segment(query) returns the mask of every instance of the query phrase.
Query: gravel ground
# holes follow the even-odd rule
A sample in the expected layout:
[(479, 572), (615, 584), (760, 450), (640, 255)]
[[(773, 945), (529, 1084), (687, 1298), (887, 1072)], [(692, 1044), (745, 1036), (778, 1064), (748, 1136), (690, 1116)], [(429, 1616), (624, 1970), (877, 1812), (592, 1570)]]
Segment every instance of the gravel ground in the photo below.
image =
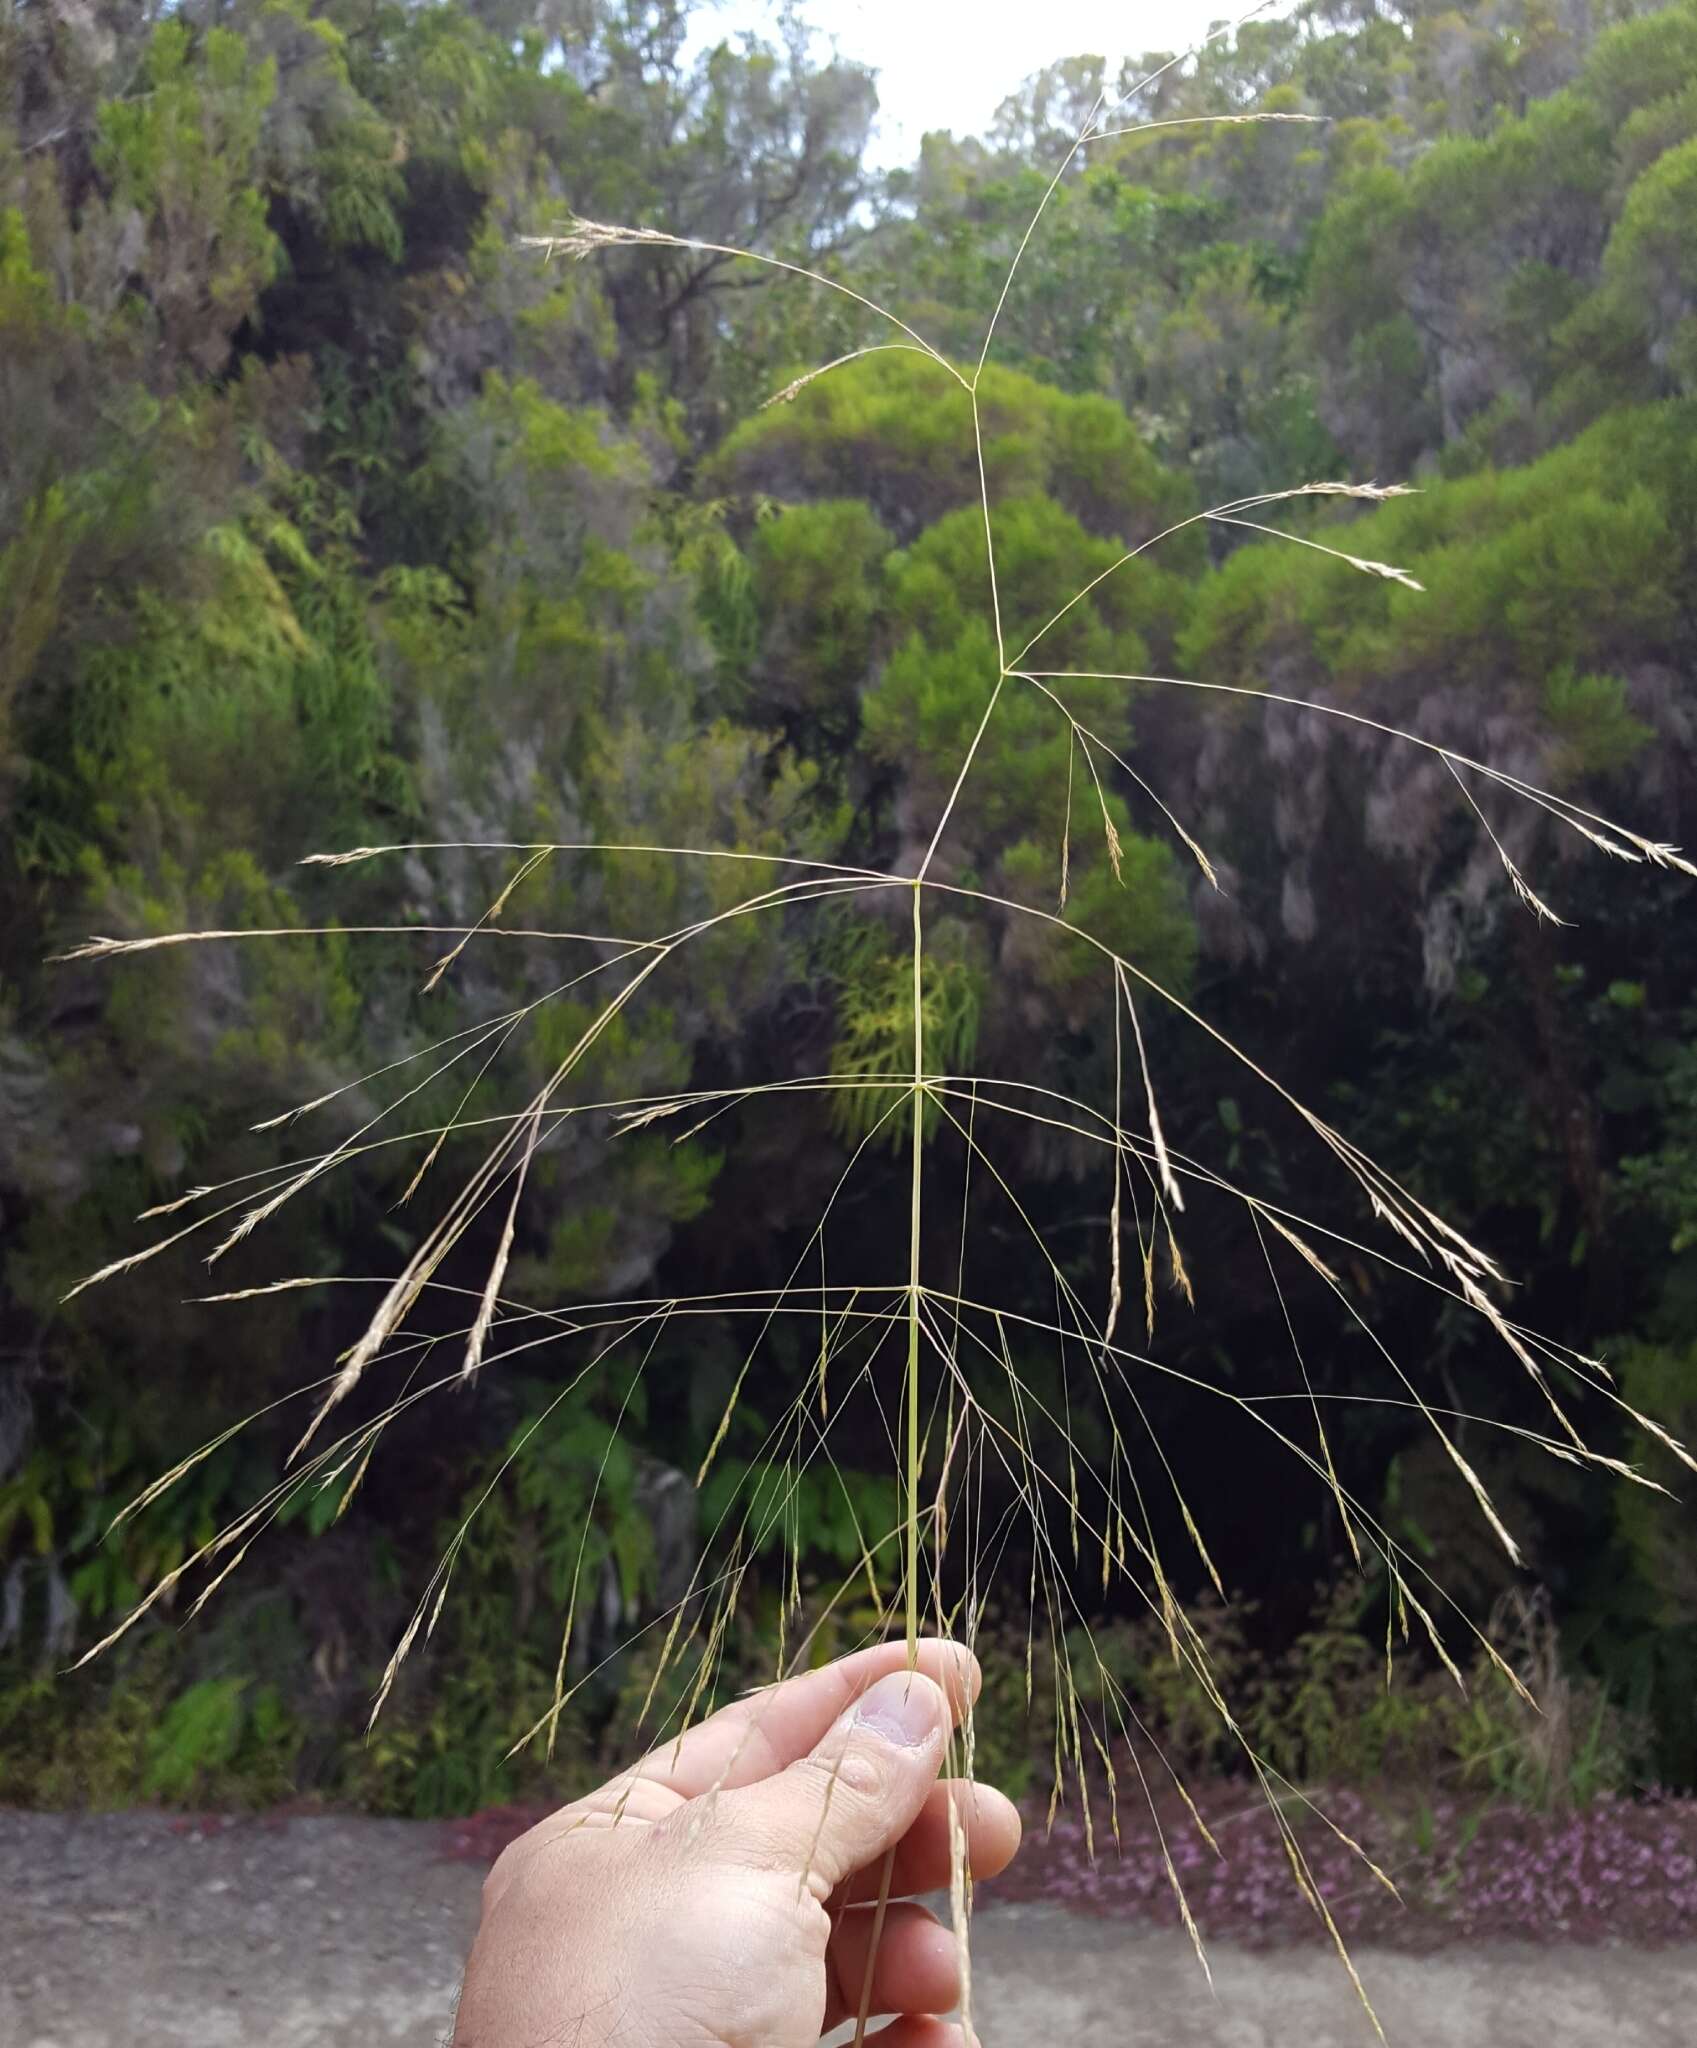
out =
[[(474, 1924), (481, 1868), (450, 1856), (452, 1836), (431, 1825), (322, 1816), (197, 1823), (151, 1814), (76, 1816), (0, 1813), (0, 2048), (437, 2048), (446, 2032), (463, 1952)], [(1367, 2048), (1373, 2035), (1333, 1955), (1313, 1945), (1254, 1950), (1226, 1941), (1210, 1946), (1216, 1989), (1210, 1995), (1182, 1934), (1142, 1921), (1087, 1918), (1052, 1903), (986, 1903), (974, 1930), (974, 2003), (989, 2048)], [(1697, 1942), (1645, 1951), (1621, 1946), (1541, 1946), (1493, 1939), (1417, 1956), (1361, 1945), (1355, 1955), (1396, 2048), (1687, 2048), (1697, 2007)]]
[(333, 1817), (195, 1824), (151, 1814), (63, 1815), (3, 1813), (0, 1824), (0, 2048), (336, 2048), (390, 2044), (430, 2048), (443, 2038), (477, 1909), (481, 1871), (436, 1858), (437, 1830), (416, 1823)]

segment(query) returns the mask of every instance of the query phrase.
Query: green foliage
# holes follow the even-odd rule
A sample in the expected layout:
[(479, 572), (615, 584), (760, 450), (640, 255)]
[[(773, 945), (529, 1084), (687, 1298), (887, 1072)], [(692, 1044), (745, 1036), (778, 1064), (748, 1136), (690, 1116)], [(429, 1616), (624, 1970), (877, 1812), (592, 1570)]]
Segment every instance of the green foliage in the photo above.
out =
[[(1635, 1568), (1634, 1581), (1646, 1591), (1656, 1628), (1656, 1648), (1678, 1672), (1697, 1647), (1697, 1541), (1682, 1518), (1654, 1512), (1653, 1496), (1623, 1493), (1617, 1508), (1624, 1543)], [(1615, 1356), (1624, 1392), (1640, 1412), (1651, 1414), (1671, 1431), (1690, 1426), (1697, 1415), (1697, 1350), (1688, 1342), (1653, 1343), (1637, 1339), (1628, 1341)], [(1692, 1151), (1686, 1150), (1683, 1237), (1676, 1234), (1674, 1251), (1688, 1255), (1697, 1241), (1697, 1178), (1690, 1175)], [(1634, 1448), (1658, 1472), (1672, 1467), (1654, 1438), (1642, 1431)]]
[(1629, 711), (1625, 684), (1618, 675), (1576, 675), (1571, 668), (1555, 668), (1545, 682), (1542, 710), (1553, 733), (1559, 738), (1561, 751), (1552, 765), (1551, 784), (1558, 788), (1590, 777), (1607, 778), (1622, 774), (1654, 739), (1653, 729)]
[(826, 1566), (834, 1579), (853, 1577), (872, 1565), (874, 1583), (879, 1569), (875, 1550), (898, 1521), (897, 1486), (890, 1473), (727, 1458), (718, 1464), (703, 1490), (700, 1503), (705, 1526), (713, 1529), (734, 1512), (739, 1523), (746, 1519), (750, 1554), (782, 1563), (797, 1551), (812, 1573)]
[[(838, 952), (835, 1031), (830, 1070), (840, 1084), (830, 1096), (831, 1124), (849, 1142), (868, 1138), (891, 1149), (902, 1145), (913, 1125), (914, 988), (912, 962), (908, 954), (884, 950), (874, 933), (863, 926)], [(928, 1067), (941, 1076), (958, 1076), (971, 1070), (986, 993), (983, 973), (968, 959), (939, 950), (959, 935), (945, 927), (921, 964), (921, 1008)], [(928, 1134), (937, 1123), (941, 1107), (928, 1095), (924, 1105), (923, 1128)]]
[(1648, 355), (1676, 389), (1687, 394), (1697, 388), (1697, 314), (1690, 310), (1697, 295), (1697, 250), (1690, 225), (1697, 202), (1697, 138), (1665, 151), (1631, 188), (1605, 254), (1605, 276), (1610, 290), (1645, 321)]
[(840, 745), (853, 734), (859, 695), (869, 673), (880, 608), (880, 570), (891, 543), (888, 534), (864, 500), (842, 499), (789, 507), (756, 527), (749, 545), (749, 580), (758, 618), (758, 675), (755, 704), (818, 745)]
[[(952, 510), (978, 502), (978, 470), (966, 392), (945, 371), (907, 351), (875, 354), (809, 384), (789, 403), (758, 415), (731, 433), (716, 456), (715, 475), (784, 500), (864, 497), (884, 527), (905, 542)], [(1068, 395), (991, 364), (978, 384), (985, 474), (994, 503), (1047, 492), (1089, 532), (1136, 544), (1188, 515), (1195, 499), (1182, 480), (1160, 466), (1122, 410), (1099, 397)], [(1197, 549), (1181, 540), (1173, 557), (1194, 564)]]
[[(1236, 1775), (1246, 1770), (1245, 1741), (1285, 1782), (1307, 1788), (1363, 1786), (1393, 1799), (1445, 1785), (1462, 1796), (1539, 1808), (1578, 1804), (1631, 1787), (1635, 1758), (1630, 1724), (1594, 1681), (1571, 1677), (1555, 1662), (1524, 1670), (1541, 1704), (1532, 1708), (1482, 1649), (1466, 1675), (1466, 1690), (1438, 1668), (1405, 1668), (1387, 1682), (1382, 1611), (1365, 1613), (1361, 1586), (1347, 1582), (1317, 1594), (1311, 1613), (1277, 1655), (1258, 1645), (1255, 1603), (1209, 1604), (1186, 1614), (1208, 1656), (1215, 1686), (1231, 1703), (1242, 1739), (1223, 1726), (1211, 1693), (1188, 1656), (1176, 1656), (1159, 1618), (1096, 1632), (1095, 1647), (1144, 1725), (1176, 1767), (1190, 1773)], [(1545, 1658), (1552, 1648), (1547, 1633), (1517, 1636), (1507, 1609), (1493, 1624), (1500, 1652), (1523, 1668), (1529, 1647)], [(1515, 1612), (1548, 1615), (1535, 1597)], [(1081, 1641), (1071, 1646), (1075, 1658), (1090, 1655)]]
[[(1270, 544), (1244, 548), (1207, 584), (1178, 652), (1187, 672), (1247, 682), (1269, 656), (1300, 654), (1350, 689), (1441, 677), (1497, 695), (1513, 681), (1539, 691), (1554, 725), (1572, 724), (1583, 698), (1595, 713), (1604, 707), (1597, 689), (1561, 675), (1584, 663), (1652, 658), (1670, 649), (1679, 630), (1682, 507), (1676, 478), (1641, 459), (1653, 438), (1690, 431), (1684, 411), (1658, 409), (1618, 414), (1528, 468), (1445, 482), (1350, 524), (1348, 552), (1408, 570), (1424, 588), (1420, 593), (1389, 582), (1368, 582), (1348, 566)], [(1612, 737), (1597, 739), (1606, 760), (1623, 760), (1632, 742), (1617, 705)]]
[[(964, 509), (946, 516), (890, 564), (890, 597), (895, 649), (863, 703), (865, 744), (873, 757), (904, 766), (911, 782), (941, 795), (969, 747), (994, 691), (997, 702), (979, 750), (985, 769), (962, 823), (975, 846), (998, 846), (1014, 831), (1036, 828), (1059, 846), (1073, 742), (1064, 711), (1036, 685), (1014, 678), (997, 690), (998, 655), (981, 601), (989, 585), (982, 518)], [(1041, 497), (1015, 500), (999, 508), (993, 525), (998, 579), (1003, 595), (1003, 643), (1012, 662), (1036, 635), (1026, 660), (1036, 669), (1071, 669), (1134, 677), (1146, 671), (1181, 615), (1183, 586), (1142, 557), (1118, 567), (1124, 550), (1092, 538), (1063, 507)], [(1060, 683), (1065, 709), (1107, 748), (1126, 745), (1132, 684), (1111, 679)], [(1075, 591), (1103, 576), (1090, 595), (1052, 624), (1056, 589)]]
[(1697, 9), (1686, 3), (1650, 12), (1611, 27), (1599, 36), (1586, 60), (1583, 87), (1610, 125), (1617, 128), (1645, 109), (1679, 90), (1697, 71)]
[[(1014, 279), (978, 389), (1003, 638), (991, 626), (979, 465), (963, 386), (912, 349), (865, 355), (752, 413), (798, 373), (890, 336), (856, 305), (687, 245), (747, 241), (889, 305), (969, 371), (1032, 213), (1105, 76), (1079, 59), (1032, 80), (982, 140), (928, 137), (919, 165), (880, 184), (861, 161), (875, 98), (856, 67), (728, 45), (687, 67), (684, 10), (590, 3), (540, 25), (502, 10), (239, 0), (210, 24), (173, 11), (106, 41), (0, 21), (0, 946), (0, 1584), (0, 1800), (258, 1802), (302, 1789), (420, 1814), (573, 1785), (634, 1744), (652, 1644), (571, 1701), (556, 1766), (504, 1753), (551, 1705), (567, 1608), (578, 1677), (598, 1600), (644, 1620), (673, 1596), (646, 1499), (655, 1461), (694, 1471), (729, 1391), (711, 1345), (657, 1340), (652, 1403), (539, 1375), (409, 1419), (361, 1475), (286, 1502), (273, 1598), (179, 1633), (186, 1604), (93, 1679), (52, 1677), (266, 1484), (299, 1427), (284, 1407), (108, 1536), (111, 1516), (157, 1472), (354, 1341), (377, 1274), (417, 1244), (516, 1103), (574, 1076), (529, 1164), (507, 1285), (567, 1315), (719, 1287), (751, 1240), (796, 1249), (864, 1138), (866, 1261), (905, 1212), (913, 990), (900, 885), (820, 910), (814, 861), (910, 877), (972, 751), (931, 877), (921, 994), (929, 1061), (1086, 1096), (1110, 1078), (1113, 979), (1088, 934), (1229, 1025), (1272, 1073), (1382, 1151), (1439, 1210), (1475, 1213), (1541, 1322), (1607, 1348), (1633, 1404), (1689, 1432), (1697, 1292), (1697, 1107), (1685, 904), (1626, 912), (1548, 822), (1470, 784), (1512, 857), (1576, 924), (1557, 941), (1521, 915), (1442, 760), (1282, 707), (1116, 678), (1173, 676), (1331, 703), (1590, 803), (1619, 782), (1654, 838), (1689, 842), (1697, 472), (1697, 9), (1687, 0), (1597, 30), (1572, 12), (1320, 11), (1244, 28), (1126, 98), (1123, 117), (1190, 124), (1094, 140), (1066, 173)], [(1431, 1774), (1538, 1801), (1626, 1781), (1631, 1746), (1688, 1783), (1697, 1641), (1690, 1544), (1648, 1495), (1563, 1490), (1523, 1447), (1545, 1412), (1516, 1406), (1445, 1310), (1407, 1333), (1451, 1401), (1521, 1434), (1493, 1470), (1557, 1593), (1566, 1735), (1553, 1749), (1483, 1668), (1465, 1706), (1429, 1671), (1384, 1689), (1376, 1615), (1324, 1608), (1283, 1655), (1251, 1602), (1194, 1616), (1258, 1741), (1296, 1777)], [(760, 1447), (754, 1384), (701, 1511), (753, 1491), (758, 1535), (725, 1683), (756, 1675), (799, 1590), (821, 1656), (873, 1620), (814, 1600), (894, 1518), (875, 1460), (827, 1476)], [(1496, 1588), (1401, 1410), (1333, 1407), (1336, 1449), (1486, 1605)], [(1260, 1287), (1260, 1248), (1199, 1226), (1219, 1269), (1173, 1337), (1180, 1371), (1254, 1392), (1291, 1332)], [(1107, 1295), (1101, 1160), (1036, 1121), (999, 1165), (1081, 1300)], [(234, 1183), (219, 1229), (333, 1147), (347, 1156), (265, 1226), (312, 1287), (200, 1307), (260, 1279), (244, 1239), (206, 1273), (204, 1235), (66, 1301), (87, 1270), (187, 1221), (192, 1187)], [(1282, 1201), (1306, 1170), (1205, 1051), (1174, 1052), (1149, 1006), (1162, 1099)], [(1157, 1629), (1108, 1635), (1121, 1682), (1183, 1758), (1231, 1769), (1215, 1710)], [(1425, 487), (1373, 510), (1316, 499), (1264, 513), (1296, 535), (1410, 572), (1425, 591), (1194, 514), (1231, 497), (1339, 475)], [(433, 1561), (486, 1491), (429, 1652), (365, 1745), (368, 1698)], [(1236, 1540), (1257, 1597), (1280, 1602), (1340, 1533), (1281, 1506)], [(547, 265), (518, 239), (558, 225), (563, 194), (587, 216), (671, 227), (683, 241)], [(980, 1764), (1028, 1774), (1024, 1641), (992, 1667)], [(1296, 1316), (1327, 1398), (1354, 1390), (1363, 1342), (1326, 1300)], [(47, 966), (87, 935), (188, 932), (275, 933)], [(843, 1087), (698, 1110), (683, 1098), (823, 1072)], [(1220, 864), (1218, 891), (1175, 843), (1151, 791)], [(1627, 1418), (1610, 1449), (1661, 1472), (1666, 1453)], [(1098, 1427), (1088, 1387), (1054, 1384), (1080, 1444)], [(1200, 1508), (1251, 1487), (1226, 1445)], [(301, 856), (360, 845), (406, 850), (328, 871)], [(972, 1210), (971, 1256), (1000, 1260), (999, 1218)], [(369, 1119), (399, 1097), (407, 1141), (370, 1144)], [(1254, 106), (1324, 122), (1208, 123)], [(650, 1102), (628, 1126), (583, 1104)], [(692, 930), (688, 975), (657, 951)]]
[(0, 210), (0, 331), (9, 350), (21, 352), (46, 348), (67, 340), (76, 320), (60, 302), (47, 271), (37, 261), (26, 217), (20, 207), (13, 205)]
[(289, 79), (284, 118), (272, 120), (267, 137), (276, 189), (316, 221), (334, 251), (367, 250), (398, 263), (404, 253), (404, 234), (399, 212), (406, 193), (401, 164), (405, 140), (357, 91), (350, 68), (350, 37), (331, 20), (312, 12), (311, 0), (274, 0), (259, 16), (256, 37)]
[(238, 1772), (244, 1748), (251, 1745), (252, 1755), (241, 1781), (263, 1798), (267, 1788), (254, 1767), (258, 1760), (280, 1789), (290, 1784), (289, 1723), (275, 1688), (252, 1690), (246, 1677), (201, 1680), (173, 1700), (149, 1739), (142, 1788), (144, 1796), (182, 1804), (225, 1774)]
[(170, 18), (154, 27), (135, 95), (108, 101), (100, 111), (93, 156), (116, 209), (134, 209), (148, 234), (153, 306), (169, 346), (212, 370), (220, 363), (230, 329), (253, 310), (260, 290), (274, 275), (282, 252), (268, 225), (265, 193), (254, 177), (264, 118), (278, 90), (275, 60), (253, 61), (244, 37), (234, 29), (212, 28), (197, 40), (187, 23)]
[[(546, 1595), (548, 1615), (571, 1613), (581, 1599), (587, 1604), (605, 1567), (613, 1569), (625, 1600), (637, 1604), (652, 1594), (655, 1559), (652, 1531), (636, 1499), (637, 1457), (620, 1430), (596, 1416), (584, 1398), (547, 1399), (545, 1389), (525, 1389), (530, 1409), (499, 1453), (469, 1475), (464, 1506), (490, 1494), (463, 1542), (464, 1571), (488, 1593), (482, 1618), (467, 1624), (492, 1649), (503, 1625), (495, 1620), (505, 1606), (497, 1589), (502, 1579), (515, 1572), (526, 1579), (523, 1608), (534, 1613), (537, 1595)], [(643, 1415), (640, 1382), (632, 1388), (620, 1416), (639, 1429)]]
[[(1647, 1212), (1663, 1235), (1662, 1246), (1670, 1262), (1664, 1277), (1671, 1292), (1683, 1278), (1682, 1267), (1697, 1247), (1697, 1044), (1692, 1037), (1695, 1019), (1687, 1013), (1680, 1036), (1658, 1048), (1655, 1090), (1662, 1113), (1655, 1148), (1623, 1157), (1620, 1163), (1621, 1184), (1628, 1201)], [(1684, 1397), (1677, 1383), (1657, 1385), (1656, 1392), (1682, 1403)], [(1682, 1305), (1671, 1295), (1669, 1321), (1676, 1329), (1681, 1319)], [(1644, 1352), (1640, 1368), (1652, 1372), (1653, 1351)]]
[[(1107, 822), (1085, 805), (1077, 825), (1084, 844), (1069, 864), (1069, 886), (1061, 921), (1090, 935), (1175, 995), (1187, 988), (1196, 958), (1196, 929), (1179, 860), (1165, 842), (1129, 831), (1123, 805), (1116, 796), (1107, 800)], [(1062, 1000), (1070, 1014), (1086, 989), (1100, 987), (1102, 964), (1099, 948), (1067, 939), (1052, 927), (1039, 937), (1023, 932), (1018, 942), (1040, 987)], [(1053, 847), (1031, 840), (1020, 840), (1007, 851), (1002, 866), (1012, 898), (1043, 908), (1056, 872)], [(1113, 836), (1099, 848), (1094, 841), (1098, 829)], [(1016, 943), (1011, 936), (1002, 958), (1009, 961)]]

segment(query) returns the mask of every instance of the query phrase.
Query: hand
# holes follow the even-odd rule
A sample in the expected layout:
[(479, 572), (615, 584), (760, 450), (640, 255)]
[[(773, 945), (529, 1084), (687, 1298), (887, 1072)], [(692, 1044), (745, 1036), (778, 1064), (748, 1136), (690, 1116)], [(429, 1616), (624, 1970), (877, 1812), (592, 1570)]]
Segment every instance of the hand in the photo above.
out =
[(899, 2016), (868, 2036), (883, 2048), (966, 2048), (960, 2029), (929, 2016), (952, 2009), (960, 1993), (956, 1937), (910, 1895), (950, 1883), (950, 1804), (963, 1826), (969, 1867), (980, 1878), (1004, 1869), (1019, 1844), (1019, 1816), (1001, 1793), (939, 1777), (947, 1732), (981, 1682), (976, 1660), (952, 1643), (923, 1642), (914, 1672), (900, 1643), (867, 1650), (763, 1691), (726, 1709), (516, 1840), (490, 1870), (459, 2008), (453, 2048), (809, 2048), (823, 2032), (858, 2013), (885, 1851), (896, 1850), (890, 1900), (873, 1969), (871, 2011)]

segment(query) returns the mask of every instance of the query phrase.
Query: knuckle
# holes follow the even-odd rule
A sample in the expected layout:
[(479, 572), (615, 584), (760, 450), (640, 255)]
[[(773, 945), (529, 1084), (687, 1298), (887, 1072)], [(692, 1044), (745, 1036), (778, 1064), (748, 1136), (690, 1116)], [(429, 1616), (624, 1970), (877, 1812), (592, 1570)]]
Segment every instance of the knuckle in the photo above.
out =
[(874, 1801), (884, 1788), (886, 1774), (876, 1757), (862, 1744), (851, 1740), (836, 1755), (808, 1758), (809, 1769), (819, 1783), (823, 1796), (836, 1803), (845, 1801), (857, 1806)]

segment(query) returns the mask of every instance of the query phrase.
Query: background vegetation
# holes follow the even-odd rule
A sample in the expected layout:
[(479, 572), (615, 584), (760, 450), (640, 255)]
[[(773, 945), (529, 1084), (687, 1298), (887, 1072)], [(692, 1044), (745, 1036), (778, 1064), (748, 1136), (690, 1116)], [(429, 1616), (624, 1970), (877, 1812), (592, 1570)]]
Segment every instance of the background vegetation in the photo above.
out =
[[(933, 135), (910, 172), (866, 169), (873, 81), (792, 41), (680, 60), (686, 11), (667, 0), (18, 5), (0, 36), (0, 1800), (270, 1800), (304, 1790), (399, 1811), (455, 1812), (523, 1789), (504, 1747), (544, 1709), (586, 1513), (591, 1584), (573, 1652), (584, 1667), (679, 1584), (700, 1512), (688, 1489), (740, 1359), (704, 1322), (657, 1344), (642, 1382), (588, 1383), (532, 1435), (551, 1387), (543, 1354), (399, 1425), (346, 1514), (321, 1495), (192, 1631), (163, 1616), (90, 1675), (52, 1676), (273, 1471), (294, 1432), (262, 1424), (107, 1543), (111, 1512), (192, 1445), (320, 1369), (359, 1332), (358, 1289), (328, 1287), (206, 1310), (196, 1244), (66, 1303), (70, 1285), (139, 1239), (137, 1213), (292, 1156), (289, 1130), (249, 1127), (457, 1030), (478, 1031), (560, 979), (545, 940), (473, 946), (427, 991), (443, 928), (475, 922), (510, 872), (495, 851), (302, 869), (306, 852), (397, 841), (693, 843), (911, 868), (982, 707), (982, 540), (962, 395), (909, 355), (874, 356), (759, 412), (796, 373), (874, 338), (852, 303), (685, 247), (547, 265), (517, 242), (577, 212), (804, 260), (892, 307), (947, 351), (974, 354), (1019, 234), (1103, 80), (1093, 59), (1057, 63), (971, 142)], [(1044, 635), (1041, 664), (1265, 687), (1405, 727), (1681, 841), (1697, 832), (1697, 6), (1319, 3), (1210, 47), (1128, 103), (1127, 119), (1266, 109), (1326, 118), (1101, 140), (1069, 170), (1006, 310), (981, 398), (1011, 645), (1119, 553), (1205, 505), (1326, 475), (1421, 485), (1349, 525), (1349, 551), (1406, 567), (1426, 595), (1218, 522), (1164, 542)], [(1210, 849), (1224, 888), (1211, 891), (1130, 781), (1105, 785), (1126, 887), (1094, 827), (1071, 832), (1069, 912), (1196, 999), (1263, 1063), (1492, 1249), (1524, 1284), (1518, 1314), (1608, 1358), (1628, 1397), (1677, 1428), (1697, 1426), (1697, 890), (1667, 875), (1644, 887), (1485, 792), (1492, 829), (1571, 931), (1529, 917), (1440, 760), (1291, 706), (1106, 682), (1078, 706)], [(1463, 1432), (1530, 1559), (1525, 1584), (1474, 1531), (1460, 1479), (1404, 1408), (1338, 1407), (1332, 1449), (1388, 1525), (1561, 1690), (1561, 1734), (1531, 1734), (1505, 1693), (1445, 1706), (1417, 1674), (1386, 1696), (1363, 1620), (1383, 1586), (1318, 1598), (1344, 1537), (1323, 1493), (1236, 1427), (1154, 1391), (1151, 1407), (1236, 1603), (1187, 1587), (1280, 1768), (1316, 1778), (1446, 1770), (1520, 1797), (1697, 1781), (1697, 1534), (1687, 1513)], [(793, 1258), (876, 1106), (854, 1091), (722, 1120), (696, 1145), (580, 1121), (534, 1165), (514, 1266), (533, 1298), (704, 1293), (760, 1252)], [(589, 1079), (608, 1098), (791, 1073), (876, 1071), (912, 1024), (900, 930), (849, 912), (726, 928), (677, 998), (621, 1012)], [(1061, 949), (994, 921), (941, 919), (928, 938), (932, 1040), (1077, 1094), (1112, 1071), (1112, 1019)], [(1069, 745), (1032, 695), (991, 726), (947, 879), (1051, 905)], [(1289, 1390), (1291, 1334), (1256, 1235), (1228, 1208), (1193, 1226), (1194, 1306), (1162, 1283), (1166, 1355), (1250, 1393)], [(1354, 1216), (1239, 1075), (1150, 1026), (1174, 1140), (1347, 1229)], [(537, 931), (667, 930), (732, 900), (709, 865), (577, 854), (528, 876), (509, 921)], [(278, 1220), (298, 1271), (381, 1273), (410, 1242), (410, 1157), (379, 1149)], [(1512, 1424), (1537, 1412), (1470, 1320), (1399, 1296), (1382, 1313), (1436, 1401)], [(1017, 1159), (1021, 1196), (1081, 1287), (1105, 1290), (1107, 1234), (1075, 1148), (1036, 1127)], [(435, 1635), (366, 1745), (363, 1707), (443, 1536), (516, 1445)], [(1148, 1629), (1108, 1614), (1126, 1685), (1194, 1763), (1226, 1768)], [(875, 1446), (802, 1508), (819, 1582), (854, 1562), (857, 1519), (888, 1525)], [(874, 1144), (853, 1189), (866, 1271), (887, 1272), (906, 1226), (905, 1159)], [(556, 1777), (624, 1741), (645, 1681), (639, 1652), (580, 1699)], [(1367, 1341), (1321, 1293), (1299, 1304), (1304, 1355), (1321, 1396), (1358, 1385)], [(294, 936), (50, 966), (69, 943), (189, 927)], [(593, 1014), (566, 997), (511, 1059), (535, 1083)], [(778, 1559), (742, 1613), (750, 1665), (783, 1597)], [(1022, 1704), (1007, 1699), (989, 1765), (1019, 1769)], [(752, 1386), (730, 1455), (756, 1456), (764, 1395)], [(350, 1135), (373, 1107), (357, 1088), (321, 1113)], [(469, 1065), (420, 1100), (440, 1117), (465, 1090)], [(216, 1284), (270, 1276), (239, 1246)], [(1629, 1432), (1603, 1446), (1672, 1478)]]

